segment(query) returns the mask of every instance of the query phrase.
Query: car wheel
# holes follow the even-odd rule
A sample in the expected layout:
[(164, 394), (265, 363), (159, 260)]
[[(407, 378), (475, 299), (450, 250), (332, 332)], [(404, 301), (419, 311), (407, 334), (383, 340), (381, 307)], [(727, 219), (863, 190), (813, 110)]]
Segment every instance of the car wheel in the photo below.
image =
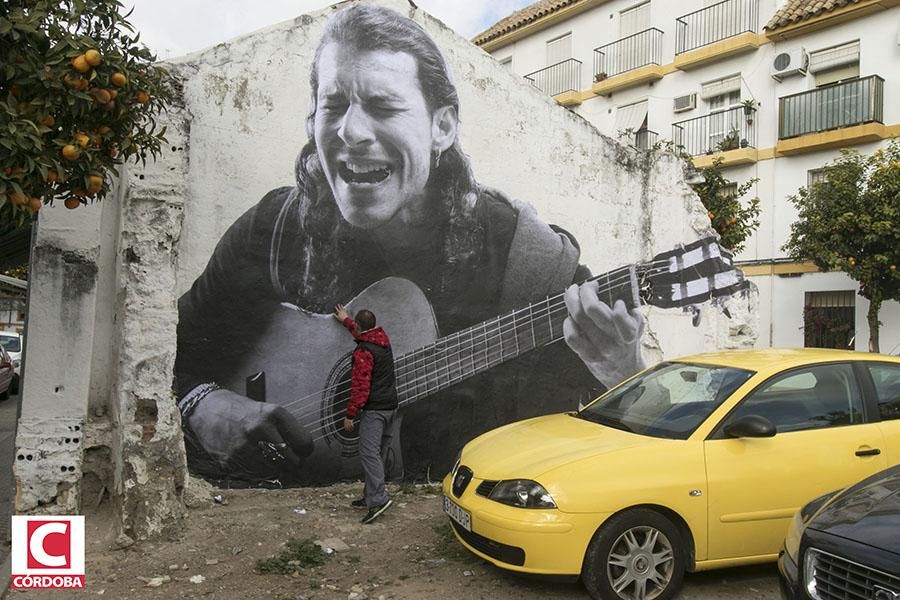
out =
[(1, 393), (0, 394), (0, 401), (8, 399), (9, 397), (10, 392), (9, 388), (8, 388)]
[(681, 584), (685, 568), (686, 556), (683, 540), (677, 527), (668, 519), (659, 513), (648, 509), (634, 509), (612, 516), (595, 534), (586, 553), (582, 574), (583, 583), (593, 598), (607, 600), (617, 598), (623, 600), (666, 600), (674, 597)]

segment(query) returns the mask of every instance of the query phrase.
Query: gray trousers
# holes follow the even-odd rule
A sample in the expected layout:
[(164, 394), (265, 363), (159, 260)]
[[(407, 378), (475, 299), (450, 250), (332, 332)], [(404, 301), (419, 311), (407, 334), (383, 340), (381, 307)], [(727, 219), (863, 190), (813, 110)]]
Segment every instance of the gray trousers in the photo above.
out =
[(395, 417), (397, 413), (397, 409), (384, 411), (378, 410), (363, 410), (360, 418), (359, 431), (359, 453), (364, 474), (364, 496), (367, 507), (371, 508), (384, 504), (388, 499), (385, 487), (385, 480), (384, 455), (390, 446), (393, 435)]

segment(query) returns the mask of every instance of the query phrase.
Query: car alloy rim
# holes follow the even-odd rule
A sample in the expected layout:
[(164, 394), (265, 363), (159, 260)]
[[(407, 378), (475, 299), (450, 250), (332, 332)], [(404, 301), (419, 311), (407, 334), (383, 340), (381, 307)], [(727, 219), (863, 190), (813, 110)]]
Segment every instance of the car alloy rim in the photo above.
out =
[(656, 528), (645, 526), (630, 528), (620, 535), (612, 546), (607, 561), (607, 573), (611, 586), (619, 597), (625, 600), (651, 600), (663, 593), (671, 580), (674, 572), (674, 555), (672, 545), (666, 536)]

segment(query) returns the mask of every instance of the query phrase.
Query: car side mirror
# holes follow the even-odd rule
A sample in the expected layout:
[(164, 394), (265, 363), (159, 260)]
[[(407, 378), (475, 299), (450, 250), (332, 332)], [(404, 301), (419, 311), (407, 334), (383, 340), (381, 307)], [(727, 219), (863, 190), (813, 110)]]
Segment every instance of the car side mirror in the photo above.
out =
[(747, 415), (737, 419), (725, 426), (724, 432), (727, 436), (736, 438), (745, 437), (756, 438), (773, 437), (776, 433), (775, 425), (768, 418), (758, 415)]

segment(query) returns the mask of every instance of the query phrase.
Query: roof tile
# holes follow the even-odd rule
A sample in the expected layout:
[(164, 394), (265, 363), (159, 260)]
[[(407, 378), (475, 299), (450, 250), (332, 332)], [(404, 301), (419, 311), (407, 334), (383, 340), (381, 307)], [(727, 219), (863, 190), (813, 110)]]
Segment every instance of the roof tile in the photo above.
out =
[(488, 29), (472, 38), (472, 42), (477, 45), (482, 45), (505, 34), (509, 33), (531, 23), (541, 19), (566, 7), (577, 4), (586, 0), (540, 0), (502, 19)]
[(786, 0), (784, 4), (769, 21), (765, 27), (766, 30), (770, 31), (798, 23), (812, 18), (826, 12), (830, 12), (839, 8), (857, 3), (862, 0)]

